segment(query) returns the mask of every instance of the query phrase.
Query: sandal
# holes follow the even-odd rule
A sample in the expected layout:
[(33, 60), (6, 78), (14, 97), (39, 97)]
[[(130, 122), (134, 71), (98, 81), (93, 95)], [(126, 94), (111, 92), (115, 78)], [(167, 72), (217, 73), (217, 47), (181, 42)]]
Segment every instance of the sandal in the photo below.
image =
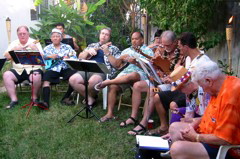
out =
[(146, 132), (146, 127), (145, 127), (141, 124), (140, 123), (137, 125), (141, 127), (141, 129), (137, 130), (132, 129), (131, 131), (130, 129), (130, 132), (134, 132), (134, 134), (131, 134), (127, 133), (130, 135), (135, 135), (133, 136), (140, 135)]
[(11, 109), (15, 107), (18, 103), (18, 101), (11, 101), (9, 105), (4, 108), (7, 109)]
[(113, 120), (117, 119), (116, 118), (115, 116), (111, 117), (104, 117), (100, 118), (99, 122), (105, 122)]
[[(121, 128), (126, 127), (129, 125), (137, 125), (138, 124), (138, 120), (130, 116), (127, 120), (126, 120), (121, 122), (120, 125)], [(127, 121), (129, 119), (130, 119), (134, 122), (132, 124), (132, 122), (127, 124)], [(123, 126), (122, 124), (123, 122)]]
[(155, 136), (159, 136), (166, 135), (168, 133), (168, 129), (164, 130), (160, 129), (160, 127), (153, 129), (148, 131), (146, 134), (146, 135)]
[(68, 106), (74, 106), (75, 104), (75, 102), (74, 101), (69, 99), (70, 98), (66, 98), (62, 100), (61, 99), (61, 104)]

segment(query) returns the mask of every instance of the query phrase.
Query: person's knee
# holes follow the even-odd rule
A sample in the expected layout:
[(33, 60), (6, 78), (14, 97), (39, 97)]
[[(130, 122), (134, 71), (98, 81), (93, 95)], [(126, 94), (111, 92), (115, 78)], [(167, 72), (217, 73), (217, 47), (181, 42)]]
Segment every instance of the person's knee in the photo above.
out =
[(82, 78), (80, 74), (76, 73), (70, 77), (69, 80), (69, 84), (72, 86), (77, 85), (75, 84), (81, 83), (83, 79)]
[(13, 77), (14, 76), (12, 72), (11, 71), (7, 71), (5, 72), (4, 72), (3, 76), (3, 80), (5, 80)]
[(49, 87), (50, 86), (50, 82), (48, 81), (44, 81), (43, 83), (43, 87)]
[(34, 73), (35, 74), (31, 74), (29, 77), (30, 81), (32, 81), (32, 77), (33, 75), (33, 80), (36, 81), (41, 81), (42, 77), (43, 76), (39, 73)]
[(174, 134), (174, 132), (179, 130), (179, 122), (174, 122), (170, 125), (169, 130), (169, 132), (173, 132)]
[(171, 146), (170, 153), (172, 158), (175, 158), (177, 156), (181, 156), (181, 155), (183, 152), (183, 148), (184, 146), (182, 142), (180, 141), (175, 141)]
[(136, 82), (135, 84), (134, 82), (133, 89), (137, 91), (141, 91), (143, 87), (143, 84), (140, 82)]
[(177, 108), (178, 108), (178, 106), (176, 102), (172, 101), (170, 104), (170, 109), (173, 110)]

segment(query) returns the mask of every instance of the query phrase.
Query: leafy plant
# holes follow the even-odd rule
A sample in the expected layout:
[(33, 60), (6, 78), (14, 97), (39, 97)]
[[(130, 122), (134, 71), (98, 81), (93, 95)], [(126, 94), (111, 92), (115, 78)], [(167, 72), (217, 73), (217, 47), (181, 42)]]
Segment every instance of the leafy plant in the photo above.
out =
[(234, 73), (231, 69), (229, 72), (229, 65), (220, 60), (218, 60), (218, 64), (219, 66), (222, 70), (222, 72), (228, 75), (234, 75)]
[(112, 41), (114, 45), (118, 46), (121, 50), (126, 48), (130, 45), (129, 40), (128, 41), (130, 35), (134, 28), (131, 24), (131, 21), (126, 20), (126, 14), (128, 11), (128, 7), (131, 1), (115, 0), (109, 0), (104, 5), (100, 7), (94, 12), (90, 18), (90, 20), (99, 25), (103, 24), (111, 28), (112, 30), (111, 41)]
[(140, 0), (141, 7), (146, 9), (148, 14), (151, 18), (151, 24), (160, 28), (164, 30), (172, 30), (178, 34), (188, 31), (189, 32), (193, 32), (197, 37), (199, 41), (199, 46), (207, 50), (208, 49), (213, 47), (220, 43), (224, 38), (223, 31), (216, 31), (219, 26), (218, 19), (222, 18), (224, 13), (224, 2), (220, 3), (219, 1), (215, 0), (188, 0), (184, 1), (168, 0)]
[[(71, 35), (76, 38), (79, 42), (80, 47), (81, 46), (86, 46), (88, 42), (89, 43), (98, 41), (96, 36), (98, 29), (100, 29), (105, 26), (104, 25), (94, 26), (94, 23), (88, 20), (89, 19), (84, 19), (84, 15), (82, 15), (78, 14), (77, 10), (73, 9), (65, 4), (62, 0), (61, 0), (58, 6), (50, 6), (49, 9), (44, 9), (43, 13), (39, 15), (41, 19), (39, 22), (40, 23), (35, 25), (39, 28), (39, 30), (32, 28), (30, 28), (32, 32), (32, 37), (43, 40), (49, 38), (51, 30), (53, 29), (55, 23), (62, 22), (66, 25), (65, 26), (66, 33)], [(106, 1), (104, 0), (100, 0), (96, 5), (92, 4), (90, 6), (89, 12), (85, 13), (90, 16), (97, 8), (97, 7), (101, 5)]]

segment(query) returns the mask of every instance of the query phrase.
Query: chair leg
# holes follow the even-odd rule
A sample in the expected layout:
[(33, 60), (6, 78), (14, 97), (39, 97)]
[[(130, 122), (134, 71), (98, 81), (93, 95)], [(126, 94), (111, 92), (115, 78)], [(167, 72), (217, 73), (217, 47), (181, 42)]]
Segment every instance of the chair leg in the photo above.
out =
[(103, 101), (103, 109), (106, 110), (107, 106), (108, 94), (107, 96), (108, 92), (108, 87), (104, 87), (106, 88), (102, 89)]
[(122, 93), (119, 98), (118, 111), (120, 110), (121, 105), (122, 101), (123, 93)]

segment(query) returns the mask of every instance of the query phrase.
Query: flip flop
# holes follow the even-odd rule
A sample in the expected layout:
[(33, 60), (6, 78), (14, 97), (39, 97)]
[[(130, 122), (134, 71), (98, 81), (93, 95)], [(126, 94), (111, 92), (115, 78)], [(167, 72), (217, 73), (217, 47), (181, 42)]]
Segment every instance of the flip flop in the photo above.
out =
[[(138, 120), (130, 116), (127, 120), (121, 122), (120, 124), (120, 126), (121, 128), (126, 127), (129, 125), (137, 125), (138, 124)], [(130, 119), (134, 122), (132, 123), (128, 123), (127, 125), (126, 121), (129, 119)], [(122, 126), (121, 124), (122, 122), (123, 124)]]
[(100, 122), (106, 122), (111, 121), (116, 119), (116, 117), (115, 116), (111, 117), (110, 118), (108, 117), (104, 117), (100, 118)]

